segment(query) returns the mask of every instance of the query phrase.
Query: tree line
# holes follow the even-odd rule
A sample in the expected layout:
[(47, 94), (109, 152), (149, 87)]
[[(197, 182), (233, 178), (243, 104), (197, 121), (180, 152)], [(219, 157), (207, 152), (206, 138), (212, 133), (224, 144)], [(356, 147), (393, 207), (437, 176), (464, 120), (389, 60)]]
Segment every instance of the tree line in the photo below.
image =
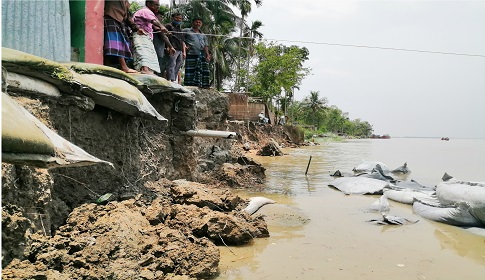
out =
[[(263, 41), (263, 35), (259, 30), (264, 24), (260, 21), (247, 22), (247, 17), (253, 8), (263, 5), (262, 0), (230, 0), (208, 1), (195, 0), (179, 1), (172, 0), (170, 6), (160, 5), (160, 12), (165, 15), (165, 21), (170, 22), (170, 14), (177, 12), (183, 14), (185, 19), (183, 27), (191, 27), (191, 18), (198, 17), (203, 19), (204, 24), (202, 29), (208, 36), (213, 61), (210, 66), (211, 74), (211, 84), (219, 91), (245, 92), (254, 97), (261, 97), (279, 115), (286, 115), (290, 117), (290, 122), (312, 127), (318, 132), (329, 132), (360, 137), (369, 137), (373, 130), (369, 123), (360, 119), (350, 120), (348, 115), (335, 106), (328, 106), (328, 101), (325, 97), (321, 98), (318, 91), (313, 91), (302, 101), (295, 101), (293, 94), (295, 89), (299, 88), (303, 79), (311, 73), (311, 69), (303, 66), (309, 57), (309, 51), (306, 47), (290, 46)], [(130, 11), (134, 12), (142, 7), (144, 1), (137, 0), (131, 3)]]

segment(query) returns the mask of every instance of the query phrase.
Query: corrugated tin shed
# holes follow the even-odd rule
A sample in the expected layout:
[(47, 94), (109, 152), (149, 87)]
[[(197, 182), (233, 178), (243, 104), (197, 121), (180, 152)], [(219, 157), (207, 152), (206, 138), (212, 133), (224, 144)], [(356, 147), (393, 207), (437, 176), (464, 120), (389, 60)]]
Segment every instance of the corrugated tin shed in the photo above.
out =
[(70, 19), (69, 0), (20, 1), (16, 0), (2, 0), (2, 46), (18, 50), (56, 61), (70, 61), (71, 55), (71, 26)]

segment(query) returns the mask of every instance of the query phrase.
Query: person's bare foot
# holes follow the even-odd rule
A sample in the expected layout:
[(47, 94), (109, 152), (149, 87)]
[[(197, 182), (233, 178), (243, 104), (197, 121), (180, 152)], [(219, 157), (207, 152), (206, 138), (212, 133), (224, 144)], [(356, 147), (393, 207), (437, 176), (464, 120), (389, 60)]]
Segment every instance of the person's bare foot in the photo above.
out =
[(145, 66), (143, 66), (144, 67), (141, 67), (140, 71), (143, 75), (144, 74), (154, 75), (154, 72), (149, 68)]
[(122, 71), (124, 71), (126, 73), (141, 73), (139, 71), (129, 68), (125, 69), (122, 69)]

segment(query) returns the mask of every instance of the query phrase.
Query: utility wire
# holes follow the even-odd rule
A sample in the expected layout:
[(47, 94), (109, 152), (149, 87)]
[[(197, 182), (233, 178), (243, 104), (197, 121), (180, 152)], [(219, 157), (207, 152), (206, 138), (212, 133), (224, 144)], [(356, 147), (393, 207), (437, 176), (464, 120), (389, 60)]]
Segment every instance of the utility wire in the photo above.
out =
[[(365, 45), (344, 44), (323, 42), (307, 41), (290, 40), (282, 39), (277, 39), (265, 38), (262, 40), (270, 41), (274, 41), (285, 42), (306, 44), (321, 45), (335, 46), (348, 47), (361, 48), (376, 49), (396, 51), (414, 52), (425, 53), (437, 54), (448, 55), (462, 56), (475, 57), (485, 58), (485, 55), (479, 54), (459, 53), (453, 52), (431, 51), (427, 50), (411, 49), (402, 48), (384, 47)], [(240, 39), (258, 39), (251, 37), (244, 37), (225, 35), (210, 34), (202, 33), (205, 35), (215, 37), (239, 38)], [(184, 32), (171, 32), (174, 33), (186, 33)]]
[(402, 51), (411, 52), (430, 53), (434, 54), (453, 55), (461, 56), (480, 57), (485, 58), (485, 55), (477, 54), (458, 53), (452, 52), (430, 51), (427, 50), (409, 49), (402, 48), (384, 47), (375, 46), (361, 45), (343, 44), (335, 43), (317, 42), (305, 41), (283, 40), (279, 39), (265, 39), (268, 40), (283, 41), (287, 42), (300, 43), (310, 44), (323, 45), (337, 46), (350, 47), (361, 48), (380, 49), (385, 50)]

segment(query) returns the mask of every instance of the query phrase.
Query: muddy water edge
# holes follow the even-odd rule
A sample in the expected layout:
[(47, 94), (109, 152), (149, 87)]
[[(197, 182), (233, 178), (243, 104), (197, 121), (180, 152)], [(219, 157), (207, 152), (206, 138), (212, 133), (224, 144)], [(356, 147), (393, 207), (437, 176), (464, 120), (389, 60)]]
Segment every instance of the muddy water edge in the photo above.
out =
[[(413, 220), (420, 220), (415, 224), (404, 226), (379, 226), (365, 222), (371, 219), (379, 218), (378, 214), (367, 211), (369, 207), (379, 196), (347, 196), (327, 186), (333, 178), (329, 175), (337, 170), (349, 172), (363, 159), (380, 161), (395, 169), (406, 161), (412, 172), (405, 179), (413, 179), (426, 186), (433, 186), (439, 183), (444, 172), (463, 180), (485, 181), (485, 139), (454, 139), (445, 142), (435, 138), (397, 138), (387, 140), (347, 140), (339, 142), (323, 142), (317, 146), (283, 150), (287, 154), (282, 157), (255, 157), (267, 170), (266, 188), (261, 193), (239, 192), (241, 196), (263, 195), (275, 200), (278, 204), (264, 206), (259, 213), (265, 215), (271, 236), (267, 238), (256, 239), (245, 247), (221, 247), (220, 275), (218, 279), (390, 279), (482, 279), (485, 274), (485, 237), (472, 234), (460, 228), (427, 220), (414, 214), (411, 206), (392, 202), (390, 214)], [(312, 160), (306, 177), (305, 172), (310, 155)]]

